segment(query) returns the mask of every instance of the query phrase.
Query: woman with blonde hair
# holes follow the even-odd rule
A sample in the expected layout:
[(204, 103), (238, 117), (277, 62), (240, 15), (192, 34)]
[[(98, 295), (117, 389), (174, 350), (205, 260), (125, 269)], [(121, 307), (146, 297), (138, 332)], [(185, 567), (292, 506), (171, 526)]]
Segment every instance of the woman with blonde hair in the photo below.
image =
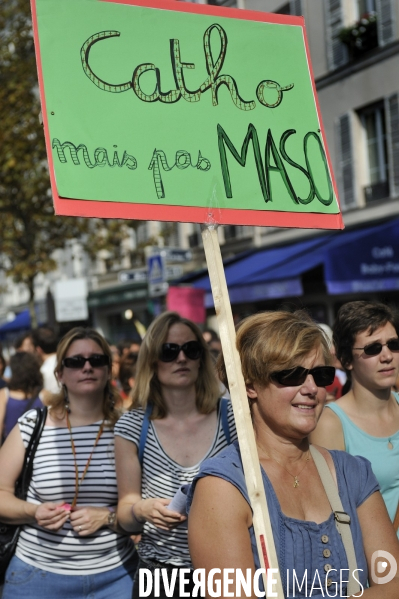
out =
[(25, 502), (14, 497), (15, 482), (21, 472), (26, 448), (35, 425), (36, 411), (32, 410), (21, 417), (0, 451), (0, 519), (8, 523), (23, 525), (16, 551), (7, 570), (3, 595), (3, 599), (41, 599), (45, 597), (83, 597), (90, 592), (98, 599), (126, 599), (132, 592), (134, 564), (134, 546), (128, 537), (122, 535), (116, 520), (117, 491), (113, 452), (114, 438), (113, 428), (118, 416), (115, 410), (110, 384), (112, 362), (110, 349), (104, 338), (94, 330), (76, 327), (64, 336), (57, 348), (56, 375), (62, 387), (62, 393), (52, 397), (47, 418), (34, 459), (33, 474)]
[[(330, 366), (331, 356), (323, 331), (303, 313), (271, 312), (248, 317), (238, 328), (237, 341), (252, 419), (283, 589), (284, 597), (334, 597), (363, 596), (368, 599), (396, 599), (399, 595), (399, 576), (394, 571), (384, 585), (377, 582), (380, 571), (376, 566), (376, 552), (388, 552), (397, 562), (399, 558), (399, 544), (388, 517), (375, 477), (367, 460), (339, 451), (332, 451), (309, 445), (309, 434), (315, 429), (326, 399), (326, 388), (334, 379), (334, 368)], [(253, 517), (238, 446), (235, 442), (218, 456), (203, 462), (188, 494), (189, 518), (189, 545), (194, 567), (209, 570), (231, 568), (229, 579), (231, 589), (235, 588), (237, 570), (245, 574), (249, 568), (252, 572), (251, 581), (260, 565), (253, 526)], [(222, 381), (226, 378), (225, 366), (220, 363)], [(255, 590), (252, 584), (250, 596), (255, 597)]]
[[(234, 420), (230, 402), (220, 399), (219, 385), (208, 348), (198, 327), (189, 320), (182, 318), (175, 312), (166, 312), (157, 318), (148, 329), (139, 352), (135, 384), (132, 395), (133, 409), (122, 416), (115, 428), (116, 463), (119, 493), (118, 518), (123, 528), (133, 533), (142, 533), (138, 548), (140, 560), (136, 578), (138, 582), (140, 568), (191, 568), (191, 561), (188, 548), (185, 509), (181, 513), (167, 509), (171, 499), (182, 485), (190, 483), (198, 471), (202, 460), (217, 453), (236, 438)], [(134, 596), (139, 597), (139, 584), (135, 582)], [(161, 587), (161, 597), (166, 595)]]

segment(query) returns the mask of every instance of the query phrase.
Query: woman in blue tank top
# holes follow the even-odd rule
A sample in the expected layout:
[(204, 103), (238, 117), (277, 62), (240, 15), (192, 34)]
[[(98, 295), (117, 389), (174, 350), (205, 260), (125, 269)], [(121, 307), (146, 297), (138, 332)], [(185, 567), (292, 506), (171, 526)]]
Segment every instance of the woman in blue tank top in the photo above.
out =
[(311, 440), (329, 449), (346, 450), (349, 454), (364, 456), (370, 461), (390, 517), (393, 522), (398, 507), (399, 497), (399, 408), (397, 396), (392, 392), (399, 370), (399, 341), (398, 337), (399, 325), (394, 314), (390, 308), (377, 302), (356, 301), (345, 304), (339, 311), (334, 327), (333, 336), (337, 356), (351, 379), (351, 389), (346, 395), (335, 402), (327, 404), (316, 429), (311, 436)]
[(42, 403), (40, 398), (39, 393), (43, 386), (43, 379), (40, 369), (40, 365), (35, 355), (29, 352), (21, 351), (12, 356), (10, 362), (10, 366), (12, 374), (9, 382), (8, 387), (0, 390), (0, 439), (5, 439), (11, 431), (21, 416), (27, 411), (33, 408), (42, 407)]
[[(269, 312), (249, 317), (238, 327), (236, 344), (239, 352), (251, 413), (282, 585), (283, 595), (266, 593), (268, 597), (335, 597), (362, 596), (366, 599), (391, 599), (399, 597), (399, 574), (392, 571), (389, 581), (379, 578), (380, 570), (376, 571), (375, 560), (381, 550), (399, 563), (399, 543), (387, 514), (375, 477), (367, 460), (341, 451), (328, 451), (321, 447), (310, 447), (309, 436), (316, 426), (326, 399), (326, 386), (332, 383), (334, 375), (328, 344), (320, 328), (303, 313)], [(204, 568), (208, 575), (218, 569), (222, 571), (218, 581), (225, 593), (214, 594), (215, 584), (207, 593), (212, 596), (240, 596), (235, 589), (249, 569), (251, 582), (256, 580), (255, 572), (260, 566), (252, 520), (252, 514), (238, 445), (234, 443), (214, 458), (205, 461), (191, 487), (188, 498), (189, 546), (194, 568)], [(337, 489), (342, 505), (332, 510), (315, 462), (320, 459), (327, 472), (336, 478), (331, 484)], [(353, 544), (353, 554), (343, 539), (349, 528)], [(335, 521), (346, 522), (342, 538)], [(222, 381), (226, 380), (225, 366), (221, 364)], [(250, 596), (257, 594), (254, 581)], [(232, 582), (226, 586), (226, 577)]]

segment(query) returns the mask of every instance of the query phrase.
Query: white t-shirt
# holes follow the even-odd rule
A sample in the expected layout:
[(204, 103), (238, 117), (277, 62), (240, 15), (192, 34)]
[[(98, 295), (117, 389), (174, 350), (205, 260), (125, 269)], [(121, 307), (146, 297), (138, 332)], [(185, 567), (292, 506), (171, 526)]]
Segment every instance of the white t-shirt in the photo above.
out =
[(42, 365), (40, 369), (43, 377), (43, 388), (51, 393), (56, 394), (60, 392), (61, 388), (54, 374), (54, 370), (56, 365), (56, 353), (46, 358)]

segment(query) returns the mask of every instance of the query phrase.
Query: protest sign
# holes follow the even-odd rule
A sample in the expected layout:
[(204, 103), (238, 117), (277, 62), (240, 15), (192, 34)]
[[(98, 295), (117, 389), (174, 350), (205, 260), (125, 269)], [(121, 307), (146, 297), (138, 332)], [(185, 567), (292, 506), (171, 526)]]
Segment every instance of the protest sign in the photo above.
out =
[[(206, 223), (202, 233), (225, 360), (261, 566), (267, 571), (279, 568), (240, 363), (234, 340), (234, 327), (216, 230), (218, 224), (231, 224), (338, 229), (343, 225), (313, 80), (303, 18), (161, 0), (31, 0), (45, 135), (56, 214), (93, 217), (142, 219)], [(274, 597), (284, 598), (280, 576)]]
[(274, 226), (342, 228), (334, 182), (312, 78), (303, 18), (156, 0), (103, 1), (93, 0), (32, 0), (44, 121), (55, 208), (57, 214)]

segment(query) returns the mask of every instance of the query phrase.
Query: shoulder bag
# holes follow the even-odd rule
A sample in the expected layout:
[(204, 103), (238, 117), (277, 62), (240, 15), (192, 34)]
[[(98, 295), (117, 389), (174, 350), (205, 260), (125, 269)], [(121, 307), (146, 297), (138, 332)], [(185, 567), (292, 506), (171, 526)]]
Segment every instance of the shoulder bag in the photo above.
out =
[[(25, 453), (23, 468), (15, 486), (15, 497), (24, 500), (26, 499), (28, 490), (32, 475), (33, 467), (33, 460), (47, 417), (47, 407), (36, 409), (37, 415), (35, 425)], [(23, 525), (19, 524), (12, 524), (0, 522), (0, 584), (4, 583), (5, 574), (10, 561), (14, 554), (21, 529)]]

